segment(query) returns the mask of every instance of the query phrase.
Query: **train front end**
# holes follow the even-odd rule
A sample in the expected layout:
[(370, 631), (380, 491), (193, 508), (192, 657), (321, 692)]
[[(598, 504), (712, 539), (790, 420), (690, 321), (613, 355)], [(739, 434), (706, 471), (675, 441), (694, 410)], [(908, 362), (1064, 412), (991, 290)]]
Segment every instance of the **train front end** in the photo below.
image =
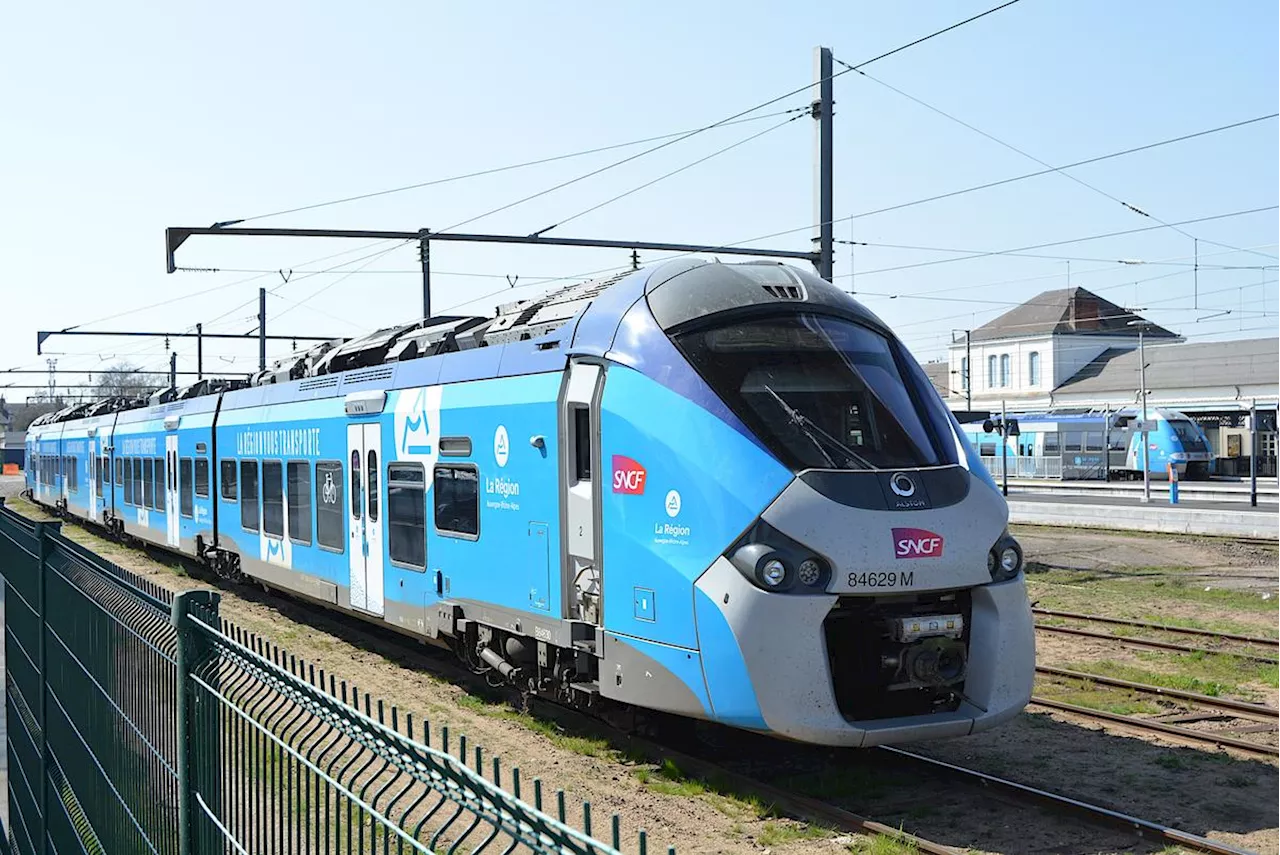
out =
[[(1024, 583), (1022, 550), (1007, 530), (1007, 503), (918, 365), (883, 323), (850, 297), (817, 277), (783, 265), (712, 265), (697, 267), (648, 287), (648, 308), (671, 342), (727, 411), (723, 416), (780, 465), (782, 488), (693, 584), (698, 638), (714, 719), (800, 741), (843, 746), (865, 746), (960, 736), (990, 728), (1018, 714), (1030, 699), (1034, 668), (1033, 626)], [(724, 472), (728, 481), (768, 478), (764, 471)]]

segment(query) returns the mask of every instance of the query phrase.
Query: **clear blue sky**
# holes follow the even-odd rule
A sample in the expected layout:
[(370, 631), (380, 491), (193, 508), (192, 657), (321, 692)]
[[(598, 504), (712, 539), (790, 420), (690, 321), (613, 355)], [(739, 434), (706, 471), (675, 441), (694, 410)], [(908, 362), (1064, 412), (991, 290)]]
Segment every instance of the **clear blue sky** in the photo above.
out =
[[(40, 367), (34, 331), (77, 324), (232, 282), (216, 292), (95, 324), (98, 328), (250, 330), (258, 285), (281, 286), (280, 276), (247, 282), (248, 273), (163, 273), (164, 226), (199, 225), (700, 126), (809, 83), (817, 43), (853, 64), (996, 4), (984, 1), (940, 4), (830, 3), (721, 3), (504, 5), (411, 3), (17, 4), (5, 12), (6, 48), (0, 56), (0, 367)], [(867, 68), (868, 73), (1052, 164), (1064, 163), (1271, 113), (1277, 109), (1277, 5), (1273, 2), (1023, 2)], [(813, 223), (812, 121), (802, 119), (564, 226), (557, 234), (716, 243), (737, 241)], [(853, 73), (836, 80), (836, 214), (841, 217), (1035, 170), (1038, 165)], [(836, 237), (883, 244), (998, 250), (1156, 224), (1059, 175), (1048, 176), (839, 224)], [(1011, 304), (1068, 281), (1065, 261), (1001, 256), (878, 274), (877, 269), (950, 257), (933, 251), (859, 247), (853, 262), (855, 288), (903, 337), (922, 361), (941, 355), (950, 329), (980, 324)], [(1277, 204), (1277, 121), (1271, 121), (1078, 169), (1081, 179), (1168, 222)], [(1197, 322), (1190, 268), (1073, 260), (1071, 279), (1197, 340), (1277, 335), (1277, 271), (1207, 267), (1275, 265), (1275, 260), (1201, 243), (1200, 305), (1235, 313)], [(349, 335), (416, 316), (420, 302), (415, 249), (395, 250), (317, 295), (357, 263), (317, 277), (296, 274), (268, 302), (271, 332)], [(252, 225), (441, 229), (634, 152), (624, 150), (262, 221)], [(625, 263), (626, 252), (436, 244), (435, 306), (483, 312), (499, 300), (538, 293), (537, 285), (487, 297), (512, 277), (565, 276)], [(475, 230), (529, 233), (772, 125), (766, 120), (710, 132), (466, 227)], [(368, 253), (303, 264), (357, 246), (347, 241), (193, 239), (180, 253), (179, 264), (221, 268), (318, 270)], [(1040, 251), (1086, 259), (1189, 260), (1192, 239), (1166, 229)], [(127, 356), (151, 369), (168, 366), (161, 341), (65, 338), (52, 342), (61, 366), (91, 369)], [(1185, 227), (1197, 237), (1277, 255), (1277, 215), (1274, 211)], [(252, 370), (256, 344), (207, 346), (209, 368)], [(800, 248), (809, 240), (802, 231), (767, 243)], [(848, 286), (849, 250), (841, 247), (835, 273)], [(180, 365), (191, 369), (194, 345), (182, 343)], [(801, 94), (770, 110), (805, 104)]]

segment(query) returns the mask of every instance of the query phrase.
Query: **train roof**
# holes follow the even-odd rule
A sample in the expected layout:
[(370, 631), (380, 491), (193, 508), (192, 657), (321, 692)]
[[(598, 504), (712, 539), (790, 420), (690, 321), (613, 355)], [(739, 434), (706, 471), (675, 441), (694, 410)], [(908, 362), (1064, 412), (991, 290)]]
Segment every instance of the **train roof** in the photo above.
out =
[[(774, 262), (718, 263), (683, 258), (652, 267), (564, 285), (537, 297), (498, 305), (492, 316), (446, 315), (385, 327), (355, 338), (330, 340), (286, 357), (248, 380), (206, 379), (178, 389), (162, 389), (144, 398), (114, 399), (71, 407), (37, 420), (32, 427), (94, 415), (148, 409), (164, 414), (189, 410), (182, 402), (226, 392), (232, 409), (277, 401), (342, 394), (360, 389), (414, 386), (548, 370), (574, 354), (602, 356), (613, 349), (626, 315), (642, 299), (664, 332), (721, 312), (769, 304), (807, 304), (817, 311), (840, 314), (885, 331), (881, 320), (846, 293), (809, 272)], [(131, 422), (152, 417), (140, 414), (124, 419)]]

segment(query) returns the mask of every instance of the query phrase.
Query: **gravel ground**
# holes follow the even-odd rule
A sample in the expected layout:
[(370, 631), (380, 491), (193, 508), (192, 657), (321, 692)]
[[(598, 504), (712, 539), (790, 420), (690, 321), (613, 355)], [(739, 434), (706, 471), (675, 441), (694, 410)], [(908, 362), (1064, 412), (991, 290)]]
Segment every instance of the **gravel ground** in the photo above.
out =
[(0, 497), (6, 498), (15, 497), (20, 493), (24, 486), (24, 477), (21, 475), (0, 475)]

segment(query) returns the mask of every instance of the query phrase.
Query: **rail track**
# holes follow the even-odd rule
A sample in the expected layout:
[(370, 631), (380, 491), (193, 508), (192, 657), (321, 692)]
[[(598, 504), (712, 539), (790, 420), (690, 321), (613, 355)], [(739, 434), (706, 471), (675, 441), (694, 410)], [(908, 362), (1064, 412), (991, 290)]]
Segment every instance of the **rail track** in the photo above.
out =
[(1255, 652), (1198, 647), (1159, 640), (1118, 635), (1073, 627), (1050, 625), (1036, 621), (1035, 628), (1039, 631), (1060, 634), (1064, 634), (1113, 642), (1124, 645), (1150, 648), (1185, 653), (1230, 656), (1245, 660), (1266, 664), (1277, 664), (1279, 660), (1275, 657), (1261, 655)]
[[(960, 855), (964, 850), (933, 841), (818, 799), (788, 791), (757, 778), (734, 771), (712, 761), (639, 736), (605, 720), (537, 698), (528, 698), (544, 716), (563, 727), (598, 734), (654, 763), (674, 762), (682, 771), (703, 780), (721, 782), (741, 794), (754, 795), (777, 810), (796, 819), (847, 832), (888, 838), (930, 855)], [(1256, 855), (1248, 850), (1088, 802), (896, 748), (884, 747), (876, 749), (879, 755), (901, 763), (908, 763), (988, 791), (996, 791), (1016, 802), (1084, 819), (1094, 824), (1154, 838), (1211, 855)], [(391, 630), (320, 608), (279, 591), (269, 590), (267, 598), (286, 602), (315, 618), (320, 625), (340, 626), (366, 643), (372, 641), (393, 645), (416, 661), (429, 660), (432, 673), (485, 697), (512, 696), (512, 692), (497, 688), (444, 653), (412, 643)], [(251, 583), (230, 583), (207, 572), (207, 568), (186, 559), (182, 562), (194, 576), (220, 588), (260, 587)], [(765, 738), (733, 731), (748, 740)], [(164, 552), (166, 561), (174, 557)]]
[(1273, 647), (1277, 647), (1280, 643), (1278, 639), (1186, 627), (1090, 614), (1033, 607), (1032, 612), (1039, 615), (1083, 621), (1139, 628), (1182, 635), (1220, 639)]

